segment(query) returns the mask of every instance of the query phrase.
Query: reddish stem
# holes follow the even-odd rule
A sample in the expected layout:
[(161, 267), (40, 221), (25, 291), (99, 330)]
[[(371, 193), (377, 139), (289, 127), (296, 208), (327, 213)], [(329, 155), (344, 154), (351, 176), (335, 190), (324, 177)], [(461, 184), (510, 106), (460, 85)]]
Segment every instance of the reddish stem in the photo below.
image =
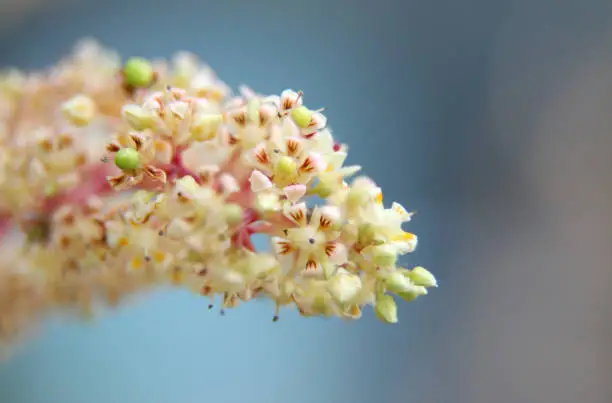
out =
[(51, 214), (62, 206), (67, 204), (79, 206), (85, 204), (90, 197), (96, 195), (102, 195), (108, 193), (112, 190), (106, 179), (107, 169), (104, 164), (96, 164), (88, 168), (84, 176), (84, 181), (74, 188), (68, 191), (44, 200), (41, 207), (42, 214)]
[(1, 216), (0, 217), (0, 240), (2, 240), (8, 233), (12, 225), (12, 220), (10, 216), (8, 215), (3, 215)]
[(177, 146), (169, 164), (163, 164), (158, 167), (164, 170), (169, 178), (175, 179), (186, 176), (192, 176), (198, 184), (201, 184), (202, 182), (201, 178), (194, 172), (188, 168), (184, 165), (182, 153), (187, 149), (183, 146)]

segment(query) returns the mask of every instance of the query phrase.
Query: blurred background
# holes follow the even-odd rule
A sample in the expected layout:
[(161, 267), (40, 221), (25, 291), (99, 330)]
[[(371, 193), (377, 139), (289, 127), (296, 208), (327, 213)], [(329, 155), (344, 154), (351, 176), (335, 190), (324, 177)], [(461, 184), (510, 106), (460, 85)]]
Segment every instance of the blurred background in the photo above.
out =
[(45, 67), (69, 52), (78, 39), (89, 35), (127, 55), (168, 56), (181, 49), (192, 50), (209, 63), (233, 88), (244, 83), (263, 93), (278, 93), (288, 87), (305, 90), (309, 105), (324, 105), (335, 135), (351, 145), (350, 163), (357, 163), (385, 189), (385, 200), (397, 200), (418, 213), (409, 227), (420, 236), (419, 249), (404, 262), (426, 266), (437, 275), (441, 288), (414, 303), (400, 305), (400, 324), (391, 327), (378, 323), (370, 311), (357, 323), (303, 318), (285, 311), (278, 323), (271, 323), (272, 305), (252, 302), (222, 317), (205, 309), (209, 301), (176, 291), (153, 294), (89, 324), (52, 321), (10, 361), (0, 367), (0, 403), (175, 403), (210, 402), (372, 403), (385, 402), (447, 403), (602, 403), (612, 401), (612, 299), (609, 292), (612, 276), (612, 4), (609, 0), (312, 0), (308, 1), (112, 0), (0, 0), (0, 66)]

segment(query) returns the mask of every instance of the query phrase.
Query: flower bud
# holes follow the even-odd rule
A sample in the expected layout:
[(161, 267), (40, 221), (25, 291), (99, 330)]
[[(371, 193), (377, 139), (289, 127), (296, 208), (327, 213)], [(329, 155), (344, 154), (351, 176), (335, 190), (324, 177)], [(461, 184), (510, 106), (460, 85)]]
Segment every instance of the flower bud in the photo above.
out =
[(399, 296), (407, 302), (410, 302), (416, 299), (417, 297), (427, 295), (427, 290), (425, 287), (412, 284), (411, 289), (402, 292), (398, 292), (397, 295)]
[(297, 169), (297, 164), (293, 158), (287, 156), (283, 156), (278, 159), (275, 165), (275, 174), (284, 177), (290, 177), (294, 175)]
[(115, 154), (114, 161), (115, 165), (122, 170), (132, 170), (136, 169), (140, 167), (140, 154), (135, 149), (129, 148), (122, 148)]
[(127, 105), (122, 108), (122, 114), (124, 118), (130, 126), (134, 129), (139, 131), (147, 129), (153, 127), (154, 123), (154, 114), (150, 111), (146, 110), (138, 105), (130, 104), (132, 105)]
[(363, 245), (380, 245), (385, 242), (380, 238), (378, 231), (375, 226), (369, 223), (365, 223), (360, 225), (358, 229), (358, 237), (359, 242)]
[(126, 84), (133, 87), (146, 87), (150, 85), (154, 78), (154, 73), (153, 68), (149, 61), (138, 57), (134, 57), (129, 59), (128, 59), (123, 68), (123, 75)]
[(233, 225), (240, 223), (242, 221), (243, 209), (237, 204), (232, 203), (224, 205), (223, 210), (224, 215), (226, 220), (228, 224)]
[(333, 298), (340, 304), (344, 304), (353, 299), (358, 294), (362, 287), (362, 283), (360, 277), (352, 274), (346, 273), (336, 273), (329, 281), (329, 291)]
[(309, 126), (312, 120), (313, 113), (309, 109), (304, 106), (299, 106), (292, 109), (290, 113), (291, 117), (298, 127), (305, 128)]
[(392, 296), (386, 295), (377, 296), (374, 309), (377, 316), (381, 321), (390, 324), (397, 323), (398, 319), (397, 314), (397, 306)]
[(88, 125), (94, 117), (96, 112), (96, 106), (94, 102), (91, 98), (84, 95), (78, 95), (63, 103), (62, 108), (62, 112), (65, 118), (72, 124), (78, 127), (82, 127)]
[(432, 273), (420, 266), (418, 266), (405, 273), (405, 276), (409, 278), (415, 284), (419, 286), (428, 287), (438, 287), (437, 281)]
[(397, 253), (394, 247), (387, 244), (383, 244), (372, 247), (371, 252), (374, 264), (381, 267), (390, 267), (394, 266), (397, 260)]
[(223, 118), (221, 114), (198, 114), (194, 119), (191, 126), (191, 135), (195, 141), (205, 141), (213, 139), (216, 135), (218, 129), (223, 122)]
[(390, 292), (399, 294), (400, 293), (411, 291), (415, 287), (411, 280), (398, 271), (393, 271), (383, 277), (386, 287)]

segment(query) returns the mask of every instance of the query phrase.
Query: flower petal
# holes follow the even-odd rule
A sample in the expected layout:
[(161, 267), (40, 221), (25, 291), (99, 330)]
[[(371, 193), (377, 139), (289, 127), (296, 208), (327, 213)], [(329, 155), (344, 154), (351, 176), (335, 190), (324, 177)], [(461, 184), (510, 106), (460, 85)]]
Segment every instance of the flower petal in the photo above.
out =
[(289, 185), (284, 188), (283, 191), (284, 194), (291, 203), (295, 203), (304, 196), (307, 190), (306, 186), (304, 185)]
[(307, 208), (305, 203), (300, 203), (290, 207), (285, 214), (291, 220), (301, 227), (306, 226), (307, 220)]
[(256, 193), (269, 189), (274, 185), (269, 178), (264, 174), (260, 171), (254, 170), (250, 176), (249, 181), (251, 186), (251, 190)]

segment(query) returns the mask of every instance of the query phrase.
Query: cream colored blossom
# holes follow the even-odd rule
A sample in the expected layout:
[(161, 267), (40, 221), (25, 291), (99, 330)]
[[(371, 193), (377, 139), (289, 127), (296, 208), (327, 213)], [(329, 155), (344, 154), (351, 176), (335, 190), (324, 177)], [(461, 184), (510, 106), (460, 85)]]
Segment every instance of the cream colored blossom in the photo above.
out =
[[(405, 229), (413, 215), (399, 203), (385, 204), (381, 188), (367, 176), (350, 179), (361, 167), (346, 164), (349, 149), (331, 132), (323, 109), (308, 106), (303, 92), (287, 89), (276, 95), (263, 95), (243, 85), (235, 97), (209, 66), (190, 53), (181, 52), (169, 60), (126, 59), (88, 39), (49, 70), (31, 73), (11, 70), (0, 76), (0, 251), (11, 265), (0, 267), (0, 339), (9, 339), (37, 314), (76, 307), (83, 315), (91, 315), (100, 298), (113, 306), (138, 291), (170, 283), (210, 299), (222, 312), (253, 299), (268, 298), (274, 305), (273, 321), (279, 320), (281, 309), (292, 307), (302, 315), (358, 319), (369, 305), (386, 324), (398, 322), (398, 303), (427, 295), (438, 283), (433, 274), (419, 265), (409, 270), (401, 267), (402, 256), (415, 250), (418, 237)], [(256, 237), (268, 238), (272, 251), (260, 249)], [(18, 233), (10, 242), (2, 236), (7, 229)], [(19, 308), (6, 302), (18, 301)]]

